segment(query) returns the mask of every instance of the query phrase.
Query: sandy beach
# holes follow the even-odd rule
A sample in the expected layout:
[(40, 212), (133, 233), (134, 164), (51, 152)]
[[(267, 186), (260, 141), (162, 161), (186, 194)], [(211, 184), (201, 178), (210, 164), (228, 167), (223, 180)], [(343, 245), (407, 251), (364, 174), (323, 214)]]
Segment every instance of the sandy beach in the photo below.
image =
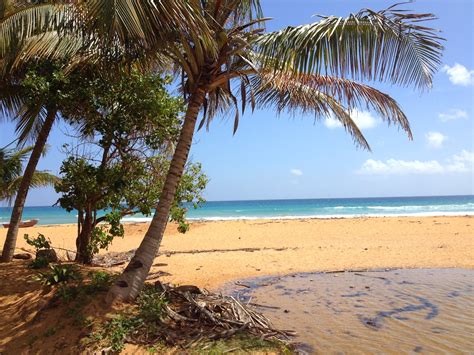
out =
[[(177, 232), (174, 224), (168, 227), (161, 249), (162, 254), (157, 258), (151, 271), (165, 281), (177, 284), (192, 284), (211, 289), (217, 288), (228, 281), (251, 277), (269, 275), (281, 275), (295, 272), (347, 270), (354, 269), (451, 267), (474, 268), (474, 216), (459, 217), (408, 217), (333, 219), (271, 220), (193, 222), (189, 232), (183, 235)], [(40, 232), (50, 238), (54, 247), (74, 250), (76, 225), (55, 225), (51, 226), (39, 226), (21, 230), (18, 243), (18, 251), (33, 249), (23, 241), (23, 232), (35, 236)], [(137, 247), (147, 228), (146, 224), (132, 223), (125, 226), (126, 234), (123, 239), (117, 238), (108, 251), (128, 251)], [(6, 229), (0, 231), (0, 244), (3, 245)], [(114, 268), (120, 272), (122, 266)]]
[[(155, 261), (151, 271), (149, 281), (159, 280), (176, 284), (192, 284), (212, 290), (220, 289), (224, 284), (232, 285), (235, 280), (258, 276), (281, 275), (300, 272), (394, 268), (474, 268), (474, 217), (414, 217), (376, 218), (226, 221), (193, 223), (189, 232), (183, 235), (178, 233), (174, 224), (168, 227), (159, 256)], [(37, 283), (29, 281), (33, 271), (25, 267), (25, 261), (15, 261), (11, 264), (0, 264), (0, 299), (0, 334), (0, 352), (13, 353), (71, 353), (83, 336), (79, 327), (69, 326), (60, 331), (56, 328), (58, 318), (64, 317), (64, 308), (55, 308), (46, 315), (39, 311), (50, 303), (54, 290), (38, 288)], [(34, 250), (22, 239), (25, 232), (35, 237), (40, 232), (50, 238), (54, 247), (74, 250), (76, 225), (54, 225), (22, 229), (19, 236), (17, 252)], [(128, 251), (138, 246), (146, 230), (147, 224), (126, 224), (126, 236), (115, 240), (109, 250), (120, 252)], [(102, 299), (97, 299), (83, 312), (99, 319), (106, 317)], [(46, 329), (58, 330), (54, 337), (45, 336)], [(4, 243), (6, 228), (0, 231), (0, 244)], [(125, 265), (113, 267), (111, 271), (120, 272)], [(60, 251), (60, 256), (64, 258), (64, 251)]]

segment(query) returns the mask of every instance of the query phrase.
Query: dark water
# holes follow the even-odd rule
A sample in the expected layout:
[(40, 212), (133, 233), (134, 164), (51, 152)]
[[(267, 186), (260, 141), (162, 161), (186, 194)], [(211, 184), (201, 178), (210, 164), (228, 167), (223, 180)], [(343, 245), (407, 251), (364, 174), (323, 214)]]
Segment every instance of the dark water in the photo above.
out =
[(248, 288), (239, 287), (234, 284), (226, 288), (224, 292), (232, 293), (242, 299), (261, 306), (257, 306), (274, 324), (277, 328), (297, 330), (298, 334), (295, 340), (302, 343), (301, 349), (307, 352), (322, 353), (346, 353), (353, 354), (382, 353), (398, 354), (403, 353), (441, 353), (474, 354), (474, 270), (452, 269), (415, 269), (384, 271), (332, 273), (334, 274), (311, 273), (247, 280), (242, 281)]

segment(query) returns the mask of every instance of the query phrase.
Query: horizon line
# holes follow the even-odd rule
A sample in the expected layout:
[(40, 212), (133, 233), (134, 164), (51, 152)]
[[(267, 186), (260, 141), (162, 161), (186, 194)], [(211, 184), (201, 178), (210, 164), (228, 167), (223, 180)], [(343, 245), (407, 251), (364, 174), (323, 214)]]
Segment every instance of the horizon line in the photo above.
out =
[[(454, 195), (414, 195), (390, 196), (358, 197), (321, 197), (313, 198), (315, 197), (303, 198), (284, 198), (262, 199), (256, 199), (218, 200), (207, 200), (204, 202), (240, 202), (263, 201), (280, 201), (303, 200), (325, 200), (358, 199), (371, 199), (394, 198), (419, 198), (442, 197), (474, 197), (474, 194), (458, 194)], [(61, 208), (60, 206), (48, 205), (25, 205), (25, 207), (56, 207)], [(12, 208), (12, 206), (0, 206), (0, 208)]]

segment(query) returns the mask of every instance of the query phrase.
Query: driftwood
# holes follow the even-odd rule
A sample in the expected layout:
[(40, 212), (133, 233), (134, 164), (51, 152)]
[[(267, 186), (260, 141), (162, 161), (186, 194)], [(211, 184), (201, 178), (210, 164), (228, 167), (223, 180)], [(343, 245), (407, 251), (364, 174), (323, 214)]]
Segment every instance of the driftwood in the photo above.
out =
[[(96, 255), (93, 260), (93, 265), (105, 267), (110, 267), (115, 266), (122, 265), (130, 261), (135, 253), (136, 249), (125, 252), (111, 252), (104, 254)], [(277, 251), (294, 250), (298, 249), (297, 247), (289, 248), (281, 247), (283, 248), (247, 248), (225, 249), (210, 249), (198, 250), (176, 251), (166, 251), (158, 253), (157, 257), (158, 256), (164, 255), (168, 257), (179, 254), (190, 254), (213, 253), (238, 252), (245, 252), (266, 251), (270, 250), (273, 251)]]
[(167, 301), (163, 308), (158, 327), (146, 328), (137, 330), (127, 341), (138, 344), (149, 344), (158, 340), (165, 341), (168, 345), (188, 348), (205, 341), (230, 338), (237, 333), (241, 332), (264, 339), (278, 340), (288, 344), (290, 337), (296, 334), (292, 331), (275, 329), (267, 318), (256, 311), (250, 306), (241, 302), (233, 297), (210, 293), (206, 290), (202, 290), (194, 286), (184, 286), (174, 287), (156, 282), (155, 286)]

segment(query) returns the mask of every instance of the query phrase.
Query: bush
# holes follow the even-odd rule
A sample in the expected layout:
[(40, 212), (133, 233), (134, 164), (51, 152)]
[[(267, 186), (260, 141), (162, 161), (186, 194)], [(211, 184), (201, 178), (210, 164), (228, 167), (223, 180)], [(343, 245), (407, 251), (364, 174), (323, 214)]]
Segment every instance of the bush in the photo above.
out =
[(80, 280), (80, 275), (74, 265), (54, 265), (50, 267), (51, 271), (47, 272), (40, 272), (36, 275), (35, 275), (34, 279), (40, 282), (44, 285), (54, 285), (59, 283), (66, 282), (73, 280)]
[(132, 332), (142, 324), (142, 322), (139, 318), (126, 316), (127, 315), (119, 315), (106, 323), (103, 329), (103, 333), (100, 337), (106, 338), (112, 351), (119, 353), (123, 349), (126, 336)]
[(106, 272), (102, 271), (98, 271), (94, 272), (91, 272), (87, 275), (89, 275), (91, 279), (90, 288), (94, 291), (106, 291), (111, 285), (113, 281), (114, 277), (114, 276)]
[(163, 307), (168, 303), (162, 292), (159, 291), (154, 287), (150, 285), (145, 285), (137, 300), (138, 305), (139, 309), (139, 316), (144, 320), (148, 322), (155, 322), (160, 321), (163, 311)]
[(29, 234), (24, 234), (24, 238), (27, 244), (28, 244), (34, 247), (37, 251), (41, 249), (50, 249), (51, 247), (51, 241), (42, 234), (38, 232), (38, 237), (34, 238), (29, 238)]
[(49, 261), (47, 258), (43, 257), (37, 257), (37, 258), (33, 260), (29, 263), (28, 267), (34, 269), (39, 269), (47, 267), (49, 265)]
[(78, 296), (80, 291), (77, 287), (73, 286), (68, 286), (64, 284), (62, 284), (57, 290), (55, 295), (65, 302), (69, 302), (73, 300)]

